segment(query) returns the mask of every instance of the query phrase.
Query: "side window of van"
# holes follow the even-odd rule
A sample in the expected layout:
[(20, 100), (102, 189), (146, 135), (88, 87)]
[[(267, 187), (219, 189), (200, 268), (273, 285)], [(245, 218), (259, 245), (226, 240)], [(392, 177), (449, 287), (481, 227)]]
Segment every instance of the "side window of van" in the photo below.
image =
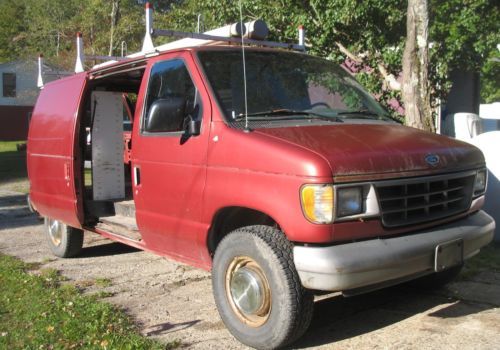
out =
[(186, 128), (187, 118), (198, 119), (200, 114), (199, 96), (183, 60), (175, 59), (176, 60), (165, 61), (157, 63), (153, 66), (150, 76), (146, 100), (146, 108), (142, 127), (143, 131), (148, 133), (171, 132), (183, 132)]

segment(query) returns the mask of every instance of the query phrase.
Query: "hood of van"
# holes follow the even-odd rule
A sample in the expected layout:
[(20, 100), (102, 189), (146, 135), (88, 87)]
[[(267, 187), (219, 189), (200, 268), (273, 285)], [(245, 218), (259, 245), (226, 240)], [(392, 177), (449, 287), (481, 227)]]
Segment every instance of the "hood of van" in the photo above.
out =
[(400, 125), (384, 124), (336, 124), (301, 127), (292, 127), (261, 129), (256, 130), (256, 132), (288, 142), (307, 149), (320, 155), (329, 163), (334, 176), (346, 176), (376, 174), (408, 172), (425, 171), (433, 172), (445, 169), (449, 171), (475, 168), (484, 165), (484, 158), (480, 150), (470, 144), (447, 137)]

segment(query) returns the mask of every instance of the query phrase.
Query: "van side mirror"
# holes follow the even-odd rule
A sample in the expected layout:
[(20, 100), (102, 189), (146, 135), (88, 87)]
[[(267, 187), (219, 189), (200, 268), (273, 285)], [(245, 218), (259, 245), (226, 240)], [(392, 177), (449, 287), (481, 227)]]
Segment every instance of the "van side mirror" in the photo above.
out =
[(185, 117), (185, 106), (186, 102), (184, 98), (180, 97), (171, 97), (163, 99), (158, 99), (153, 102), (149, 110), (146, 122), (144, 127), (146, 132), (163, 132), (182, 131)]
[(200, 135), (201, 129), (201, 121), (197, 120), (194, 120), (190, 119), (188, 124), (188, 128), (187, 132), (191, 135), (193, 136), (197, 136)]
[(185, 131), (185, 136), (189, 137), (193, 136), (197, 136), (200, 135), (201, 131), (201, 121), (199, 120), (200, 110), (200, 106), (199, 104), (195, 104), (191, 110), (188, 113), (185, 119), (184, 124), (183, 130)]

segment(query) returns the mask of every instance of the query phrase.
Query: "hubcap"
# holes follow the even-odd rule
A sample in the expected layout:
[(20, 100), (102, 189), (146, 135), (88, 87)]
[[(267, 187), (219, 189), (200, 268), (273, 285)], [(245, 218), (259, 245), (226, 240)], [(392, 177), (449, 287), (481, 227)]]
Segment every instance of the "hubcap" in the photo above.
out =
[(231, 295), (237, 307), (246, 314), (255, 314), (262, 307), (263, 299), (263, 289), (262, 282), (257, 274), (250, 268), (246, 267), (242, 267), (235, 272), (230, 282)]
[(63, 227), (61, 223), (59, 221), (51, 219), (48, 219), (47, 222), (48, 232), (52, 242), (55, 246), (59, 246), (61, 244), (62, 238), (62, 233)]
[(268, 282), (261, 267), (252, 259), (248, 257), (235, 257), (231, 263), (226, 274), (226, 291), (231, 307), (240, 320), (253, 327), (258, 327), (265, 323), (269, 316), (271, 309), (271, 295)]

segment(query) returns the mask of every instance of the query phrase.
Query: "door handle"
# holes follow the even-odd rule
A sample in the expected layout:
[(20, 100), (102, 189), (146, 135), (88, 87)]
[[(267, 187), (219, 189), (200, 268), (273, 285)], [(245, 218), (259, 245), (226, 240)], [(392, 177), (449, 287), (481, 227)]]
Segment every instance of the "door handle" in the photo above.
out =
[(140, 168), (136, 166), (134, 166), (134, 184), (135, 186), (139, 186), (141, 182), (140, 179)]
[(70, 179), (70, 164), (67, 162), (65, 162), (64, 165), (64, 177), (66, 181), (69, 181)]

